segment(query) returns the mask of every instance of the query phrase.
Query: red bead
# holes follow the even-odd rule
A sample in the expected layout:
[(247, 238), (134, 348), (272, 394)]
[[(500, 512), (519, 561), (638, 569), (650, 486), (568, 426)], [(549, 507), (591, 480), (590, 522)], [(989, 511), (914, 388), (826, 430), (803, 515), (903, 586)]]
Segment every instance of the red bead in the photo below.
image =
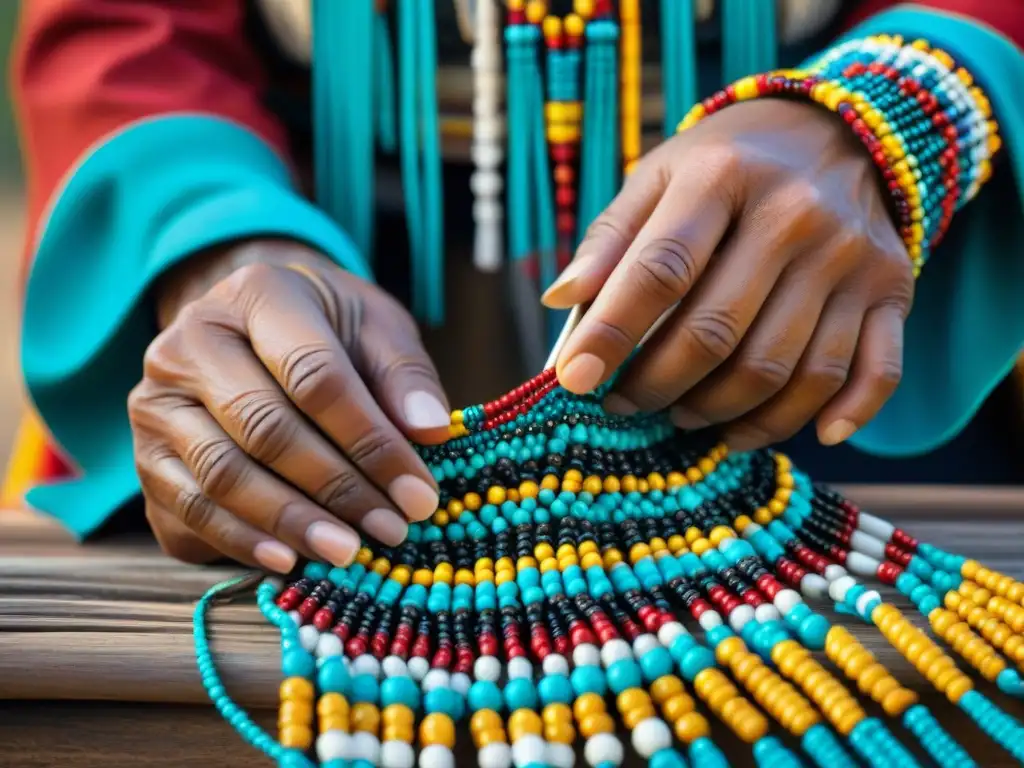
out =
[(561, 186), (556, 189), (555, 196), (555, 201), (558, 206), (565, 207), (569, 207), (575, 204), (576, 200), (576, 192), (571, 186)]
[(876, 572), (877, 576), (882, 583), (890, 586), (894, 585), (896, 580), (903, 571), (902, 568), (894, 563), (885, 562), (880, 564)]
[(312, 623), (319, 631), (323, 632), (328, 630), (333, 622), (334, 618), (333, 612), (328, 608), (322, 608), (317, 611), (313, 617)]

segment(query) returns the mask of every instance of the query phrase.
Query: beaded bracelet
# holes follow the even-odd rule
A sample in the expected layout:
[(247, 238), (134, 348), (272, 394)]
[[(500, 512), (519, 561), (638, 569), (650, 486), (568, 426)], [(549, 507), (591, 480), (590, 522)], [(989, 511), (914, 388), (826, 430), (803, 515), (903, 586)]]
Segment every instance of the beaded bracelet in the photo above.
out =
[(967, 70), (955, 64), (948, 54), (920, 40), (907, 44), (898, 36), (879, 36), (846, 42), (828, 51), (805, 70), (779, 70), (739, 80), (692, 108), (678, 127), (681, 131), (733, 103), (768, 97), (793, 97), (817, 103), (838, 114), (850, 127), (867, 150), (883, 178), (895, 212), (898, 228), (917, 275), (948, 229), (953, 213), (974, 197), (991, 174), (991, 159), (1001, 144), (988, 99)]

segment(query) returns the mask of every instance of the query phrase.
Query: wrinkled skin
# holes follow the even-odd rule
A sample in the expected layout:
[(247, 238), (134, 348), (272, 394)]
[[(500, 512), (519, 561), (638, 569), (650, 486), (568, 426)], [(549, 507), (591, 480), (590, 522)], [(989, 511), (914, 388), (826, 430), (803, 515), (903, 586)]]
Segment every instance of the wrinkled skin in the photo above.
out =
[[(912, 271), (869, 158), (842, 123), (814, 106), (767, 100), (729, 107), (646, 155), (585, 240), (569, 270), (544, 298), (548, 306), (592, 305), (558, 360), (559, 380), (572, 391), (587, 392), (608, 378), (664, 313), (676, 307), (643, 349), (605, 405), (618, 413), (671, 407), (674, 420), (684, 429), (719, 425), (734, 449), (751, 449), (788, 437), (814, 419), (823, 443), (839, 443), (870, 419), (892, 393), (901, 373), (903, 326), (913, 295)], [(299, 554), (343, 565), (357, 552), (357, 527), (387, 544), (399, 543), (409, 520), (424, 520), (436, 508), (437, 492), (429, 472), (406, 442), (437, 443), (447, 436), (448, 404), (411, 318), (392, 298), (298, 243), (256, 240), (195, 257), (161, 282), (157, 295), (161, 332), (146, 354), (143, 379), (130, 396), (129, 409), (148, 519), (165, 551), (188, 562), (206, 561), (221, 555), (279, 572), (289, 571)]]
[(406, 439), (433, 444), (446, 438), (450, 413), (433, 365), (423, 349), (413, 320), (393, 298), (297, 243), (255, 241), (196, 258), (163, 283), (157, 300), (162, 331), (146, 353), (143, 379), (128, 399), (137, 463), (150, 523), (165, 551), (188, 562), (206, 561), (221, 555), (286, 573), (300, 554), (342, 564), (350, 561), (360, 546), (355, 527), (392, 546), (405, 538), (408, 520), (423, 520), (435, 511), (438, 498), (433, 478)]
[(593, 303), (557, 361), (560, 383), (576, 392), (589, 391), (611, 375), (664, 313), (677, 306), (647, 343), (605, 406), (620, 413), (671, 408), (675, 422), (684, 429), (719, 425), (733, 449), (754, 449), (785, 439), (816, 418), (820, 441), (827, 444), (842, 442), (874, 416), (895, 389), (901, 375), (903, 327), (913, 296), (912, 266), (892, 220), (870, 157), (843, 122), (816, 106), (767, 99), (731, 106), (676, 136), (643, 158), (617, 198), (592, 226), (573, 263), (544, 299), (553, 308)]

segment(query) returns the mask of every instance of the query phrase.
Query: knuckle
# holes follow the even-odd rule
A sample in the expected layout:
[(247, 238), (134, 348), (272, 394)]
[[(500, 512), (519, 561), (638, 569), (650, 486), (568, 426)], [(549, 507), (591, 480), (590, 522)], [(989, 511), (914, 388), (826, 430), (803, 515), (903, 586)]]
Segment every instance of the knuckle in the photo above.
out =
[(902, 362), (898, 360), (888, 360), (884, 359), (875, 362), (869, 367), (868, 378), (874, 388), (888, 392), (894, 391), (901, 381), (903, 374)]
[(585, 232), (584, 241), (602, 242), (611, 239), (622, 241), (628, 240), (628, 236), (624, 226), (613, 216), (607, 213), (603, 213), (596, 218), (587, 228)]
[(850, 362), (836, 358), (822, 358), (815, 360), (808, 365), (806, 376), (808, 381), (814, 388), (833, 393), (839, 390), (846, 382), (849, 374)]
[(178, 353), (177, 333), (173, 325), (157, 336), (148, 346), (143, 357), (143, 378), (159, 380), (175, 375), (179, 370), (180, 366), (177, 361), (181, 357)]
[(410, 379), (416, 381), (437, 381), (437, 374), (434, 368), (427, 358), (409, 355), (397, 355), (381, 362), (379, 368), (373, 372), (373, 378), (379, 381), (386, 381), (398, 379)]
[(732, 353), (740, 342), (739, 322), (734, 312), (723, 308), (708, 308), (693, 316), (684, 328), (694, 343), (703, 354), (714, 363), (724, 362)]
[(774, 357), (757, 355), (742, 358), (738, 363), (738, 368), (744, 378), (751, 383), (759, 391), (775, 391), (781, 389), (789, 380), (793, 372), (793, 366)]
[(212, 525), (216, 507), (213, 501), (199, 489), (193, 488), (179, 490), (175, 500), (175, 506), (179, 518), (190, 530), (201, 531)]
[(394, 441), (384, 428), (376, 425), (369, 428), (353, 441), (346, 451), (349, 458), (358, 466), (371, 466), (378, 463), (386, 457), (394, 446)]
[(831, 216), (827, 214), (823, 193), (817, 185), (807, 179), (794, 179), (774, 191), (767, 202), (766, 218), (777, 227), (781, 225), (785, 229), (808, 235), (823, 224), (831, 221)]
[(725, 140), (714, 139), (708, 141), (706, 145), (701, 148), (701, 161), (704, 168), (715, 178), (727, 180), (742, 170), (745, 163), (745, 157), (741, 148), (735, 144)]
[(247, 463), (241, 449), (229, 439), (201, 440), (189, 447), (185, 459), (187, 464), (192, 467), (195, 479), (203, 495), (214, 498), (223, 498), (241, 485), (246, 472)]
[(656, 299), (666, 302), (674, 302), (687, 293), (693, 285), (697, 272), (696, 260), (688, 245), (679, 238), (669, 237), (655, 240), (644, 248), (638, 259), (631, 263), (629, 268), (641, 290)]
[(327, 509), (332, 511), (343, 512), (354, 504), (362, 494), (362, 479), (349, 469), (342, 469), (325, 483), (314, 495), (315, 500)]
[(241, 443), (246, 452), (262, 463), (268, 465), (275, 463), (295, 441), (300, 424), (286, 402), (274, 392), (253, 392), (234, 399), (226, 408), (227, 416), (239, 425)]
[(285, 390), (295, 402), (299, 403), (303, 408), (315, 412), (325, 409), (334, 403), (341, 395), (342, 388), (335, 352), (325, 345), (317, 344), (299, 346), (291, 350), (281, 362), (282, 379)]

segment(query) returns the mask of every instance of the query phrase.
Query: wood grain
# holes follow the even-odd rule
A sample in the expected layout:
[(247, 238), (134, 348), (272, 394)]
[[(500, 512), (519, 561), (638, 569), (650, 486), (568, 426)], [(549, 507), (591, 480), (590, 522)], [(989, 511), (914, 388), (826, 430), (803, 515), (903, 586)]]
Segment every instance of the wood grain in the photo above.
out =
[[(147, 539), (120, 539), (84, 547), (76, 546), (58, 526), (26, 512), (0, 513), (0, 699), (10, 700), (0, 712), (0, 742), (6, 749), (5, 766), (219, 765), (260, 764), (231, 762), (231, 755), (243, 754), (237, 740), (209, 707), (195, 669), (191, 631), (193, 602), (211, 585), (240, 572), (228, 567), (194, 568), (164, 558)], [(860, 487), (848, 490), (855, 498), (928, 542), (984, 560), (989, 566), (1024, 578), (1024, 490)], [(273, 720), (278, 674), (278, 639), (248, 600), (214, 609), (210, 623), (220, 670), (235, 700)], [(947, 724), (957, 723), (957, 711), (943, 704), (926, 683), (871, 627), (859, 624), (850, 628), (906, 683), (917, 690)], [(993, 748), (972, 728), (957, 731), (984, 766), (1012, 765), (1008, 756)], [(181, 761), (170, 763), (166, 749), (181, 734)], [(55, 742), (47, 735), (59, 726), (65, 737)], [(1007, 708), (1024, 717), (1024, 708), (1011, 703)], [(128, 702), (148, 705), (140, 709), (127, 708)], [(85, 748), (99, 740), (107, 746)]]

